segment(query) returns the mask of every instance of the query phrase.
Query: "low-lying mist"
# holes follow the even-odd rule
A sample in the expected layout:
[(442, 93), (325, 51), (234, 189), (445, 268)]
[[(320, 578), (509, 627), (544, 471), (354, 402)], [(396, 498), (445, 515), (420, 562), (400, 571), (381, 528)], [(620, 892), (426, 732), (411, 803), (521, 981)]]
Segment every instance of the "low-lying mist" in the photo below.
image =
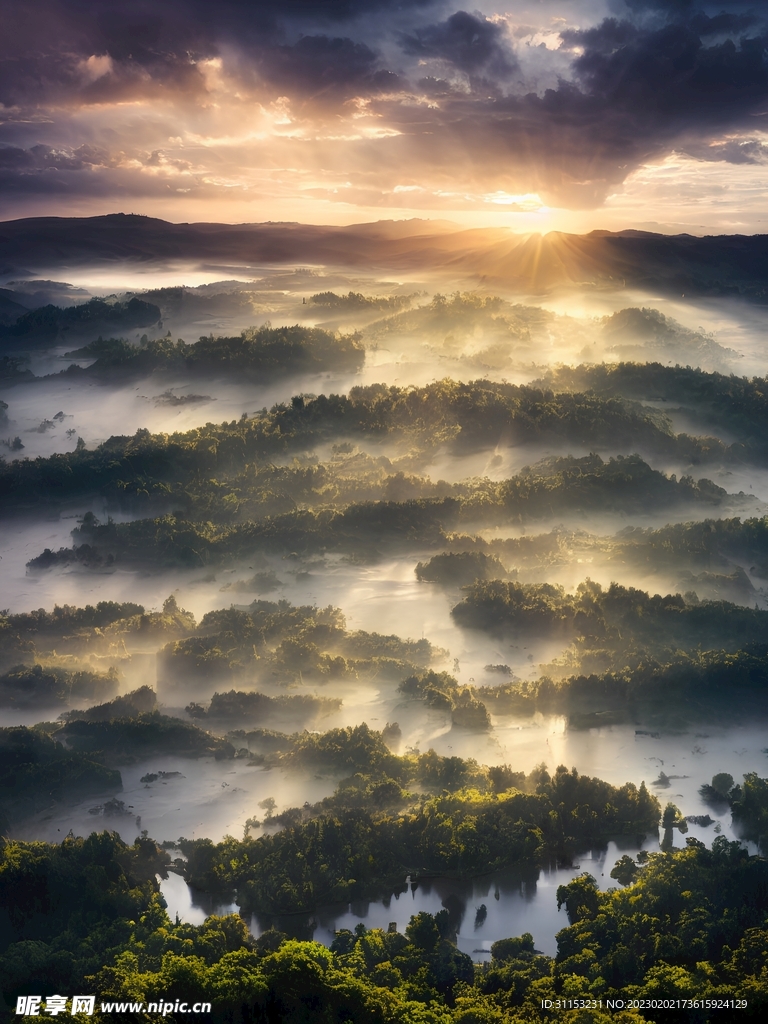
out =
[[(768, 716), (768, 369), (761, 309), (751, 303), (597, 287), (535, 295), (412, 267), (388, 279), (331, 267), (168, 267), (151, 272), (81, 267), (66, 280), (7, 281), (0, 313), (0, 721), (0, 827), (13, 838), (54, 842), (104, 829), (132, 842), (167, 841), (174, 881), (165, 888), (186, 916), (239, 907), (257, 935), (273, 926), (332, 943), (337, 928), (407, 922), (411, 912), (448, 913), (461, 950), (482, 959), (512, 913), (531, 921), (538, 948), (555, 952), (555, 931), (565, 925), (552, 887), (594, 867), (600, 890), (643, 871), (643, 854), (722, 837), (759, 846), (759, 820), (747, 778), (765, 774), (764, 723)], [(294, 846), (311, 876), (316, 829), (339, 835), (353, 853), (319, 880), (289, 884)], [(376, 870), (351, 866), (361, 820)], [(425, 837), (438, 819), (450, 839), (430, 852)], [(487, 856), (467, 841), (488, 820)], [(499, 821), (514, 806), (508, 839)]]

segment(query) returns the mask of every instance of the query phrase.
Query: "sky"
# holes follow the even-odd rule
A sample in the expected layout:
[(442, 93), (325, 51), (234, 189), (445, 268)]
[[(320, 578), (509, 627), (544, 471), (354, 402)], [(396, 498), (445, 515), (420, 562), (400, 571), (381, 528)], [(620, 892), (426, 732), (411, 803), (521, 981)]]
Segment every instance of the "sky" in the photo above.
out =
[(351, 223), (417, 217), (529, 231), (639, 228), (695, 233), (768, 232), (768, 4), (717, 0), (504, 0), (464, 6), (440, 0), (34, 0), (0, 0), (0, 218), (136, 212), (176, 221)]

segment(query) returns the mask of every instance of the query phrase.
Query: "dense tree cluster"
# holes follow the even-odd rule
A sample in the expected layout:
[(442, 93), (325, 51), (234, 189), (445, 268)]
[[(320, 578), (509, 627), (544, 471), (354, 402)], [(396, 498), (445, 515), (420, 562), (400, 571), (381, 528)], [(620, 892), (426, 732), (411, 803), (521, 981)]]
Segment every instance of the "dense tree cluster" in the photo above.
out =
[(451, 712), (452, 723), (456, 726), (478, 730), (490, 730), (491, 723), (487, 708), (477, 697), (473, 688), (460, 686), (455, 678), (444, 672), (438, 673), (431, 670), (425, 673), (409, 676), (399, 686), (400, 692), (407, 696), (422, 700), (427, 706)]
[(119, 772), (107, 767), (96, 758), (69, 749), (42, 730), (23, 727), (0, 728), (0, 828), (4, 834), (11, 821), (40, 811), (63, 799), (76, 800), (95, 794), (118, 790), (123, 786)]
[[(229, 608), (206, 613), (194, 634), (167, 644), (159, 653), (159, 677), (165, 683), (187, 689), (196, 685), (252, 676), (254, 672), (262, 679), (274, 684), (301, 681), (324, 681), (370, 674), (382, 674), (386, 677), (401, 676), (417, 666), (424, 666), (443, 653), (426, 639), (415, 641), (363, 631), (347, 631), (343, 615), (334, 607), (294, 606), (284, 600), (277, 602), (257, 599), (245, 609)], [(285, 698), (280, 698), (285, 709), (288, 705)]]
[(67, 372), (69, 376), (83, 376), (104, 378), (145, 376), (152, 373), (168, 373), (181, 370), (192, 375), (236, 376), (260, 380), (273, 375), (316, 369), (359, 370), (364, 360), (364, 350), (357, 336), (340, 336), (321, 329), (298, 326), (273, 328), (269, 325), (246, 329), (236, 337), (201, 337), (197, 343), (187, 344), (179, 338), (175, 343), (170, 337), (144, 341), (137, 345), (120, 338), (100, 339), (68, 354), (75, 357), (95, 359), (85, 370), (73, 364)]
[[(558, 953), (553, 972), (567, 994), (616, 992), (630, 998), (746, 999), (750, 1014), (757, 1016), (768, 1001), (765, 972), (766, 922), (768, 911), (768, 866), (763, 858), (752, 857), (738, 844), (718, 836), (709, 851), (700, 841), (688, 838), (685, 851), (652, 855), (641, 868), (637, 884), (600, 894), (594, 880), (586, 874), (558, 890), (558, 901), (566, 908), (571, 925), (558, 934)], [(707, 1020), (710, 1014), (652, 1014), (653, 1020)]]
[(180, 487), (202, 478), (225, 478), (256, 462), (312, 450), (320, 443), (339, 436), (374, 442), (399, 442), (429, 453), (447, 444), (458, 454), (495, 447), (502, 437), (508, 444), (554, 443), (613, 451), (618, 447), (697, 465), (709, 461), (742, 460), (741, 450), (732, 452), (720, 439), (674, 434), (669, 419), (649, 408), (617, 397), (599, 397), (593, 393), (570, 393), (482, 380), (467, 383), (444, 380), (421, 387), (403, 388), (378, 384), (352, 388), (347, 396), (296, 397), (254, 417), (217, 425), (211, 423), (183, 434), (153, 435), (142, 429), (132, 437), (113, 437), (91, 452), (82, 446), (75, 452), (30, 460), (18, 460), (0, 466), (4, 508), (60, 501), (73, 496), (98, 492), (114, 500), (144, 495), (158, 497), (175, 495)]
[(635, 401), (652, 400), (679, 404), (692, 414), (704, 425), (734, 434), (756, 455), (764, 452), (765, 434), (768, 424), (768, 381), (760, 377), (749, 378), (704, 371), (699, 368), (664, 365), (658, 362), (639, 363), (621, 362), (571, 367), (563, 366), (549, 372), (541, 382), (556, 391), (593, 392), (599, 396), (623, 397)]
[[(623, 888), (601, 893), (590, 876), (580, 876), (557, 891), (571, 924), (559, 933), (555, 960), (536, 954), (530, 935), (495, 942), (490, 964), (475, 966), (453, 946), (456, 924), (449, 910), (413, 917), (404, 935), (364, 928), (339, 932), (331, 949), (271, 932), (254, 941), (239, 918), (211, 918), (200, 928), (168, 921), (154, 877), (167, 871), (171, 860), (148, 838), (129, 845), (104, 832), (85, 840), (68, 838), (59, 846), (5, 842), (0, 851), (0, 888), (4, 912), (0, 937), (0, 974), (5, 995), (90, 989), (104, 999), (148, 1001), (156, 994), (212, 1001), (214, 1021), (299, 1020), (322, 1009), (323, 1020), (342, 1021), (352, 1012), (365, 1014), (361, 1019), (451, 1022), (550, 1019), (541, 1009), (542, 1000), (599, 998), (748, 1000), (743, 1019), (757, 1019), (768, 997), (764, 977), (768, 882), (765, 862), (722, 838), (709, 849), (694, 839), (683, 850), (643, 856), (620, 872)], [(612, 831), (655, 828), (661, 810), (653, 797), (628, 785), (618, 789), (560, 768), (552, 778), (540, 769), (528, 778), (498, 768), (488, 773), (486, 795), (475, 788), (425, 800), (403, 815), (355, 811), (315, 816), (257, 840), (179, 842), (188, 857), (185, 872), (207, 888), (237, 887), (243, 905), (276, 909), (310, 907), (342, 886), (344, 895), (388, 883), (397, 887), (407, 868), (462, 872), (520, 857), (537, 859), (547, 848), (563, 853), (574, 845)], [(693, 1021), (720, 1017), (700, 1003), (700, 1012), (674, 1010), (663, 1019)], [(596, 1011), (583, 1018), (596, 1023), (609, 1018)], [(375, 745), (362, 734), (352, 744)], [(639, 1013), (626, 1020), (661, 1019)]]
[(418, 579), (423, 582), (434, 582), (446, 586), (461, 587), (478, 579), (502, 579), (506, 574), (506, 570), (498, 556), (479, 551), (467, 551), (463, 552), (447, 552), (434, 556), (427, 562), (418, 562), (415, 572)]
[(22, 314), (13, 325), (0, 326), (0, 338), (5, 346), (45, 344), (52, 345), (60, 334), (66, 337), (80, 337), (85, 334), (95, 335), (101, 331), (128, 330), (152, 325), (160, 321), (161, 313), (159, 307), (135, 296), (124, 302), (94, 298), (78, 305), (62, 308), (49, 304)]
[(338, 709), (343, 702), (338, 698), (320, 696), (313, 694), (298, 694), (271, 696), (256, 691), (246, 692), (231, 690), (224, 693), (214, 692), (207, 707), (194, 703), (190, 704), (186, 710), (196, 721), (223, 722), (232, 722), (263, 721), (280, 716), (303, 719), (312, 721), (322, 715)]
[[(473, 692), (489, 711), (497, 714), (532, 713), (536, 710), (566, 712), (576, 716), (583, 714), (613, 712), (613, 720), (668, 722), (671, 715), (689, 721), (700, 717), (713, 720), (738, 717), (744, 705), (762, 711), (768, 691), (768, 651), (765, 644), (755, 642), (733, 653), (721, 650), (677, 652), (669, 662), (661, 661), (646, 652), (639, 653), (632, 664), (610, 671), (570, 674), (563, 663), (550, 667), (559, 669), (558, 676), (544, 674), (534, 680), (512, 680), (493, 685), (476, 686)], [(599, 660), (594, 656), (579, 650), (580, 661)]]
[(132, 760), (139, 756), (147, 757), (173, 753), (182, 756), (192, 757), (213, 756), (223, 758), (234, 756), (235, 750), (228, 742), (177, 718), (153, 711), (127, 717), (104, 720), (71, 717), (56, 734), (56, 738), (66, 742), (68, 748), (103, 760), (108, 758), (112, 761)]
[[(311, 295), (307, 311), (365, 323), (368, 345), (412, 343), (482, 373), (539, 359), (540, 340), (551, 335), (587, 360), (600, 351), (628, 360), (650, 354), (665, 362), (556, 367), (532, 384), (442, 379), (423, 386), (366, 385), (343, 394), (299, 395), (249, 417), (166, 435), (143, 431), (47, 458), (0, 460), (0, 514), (92, 502), (135, 516), (120, 523), (85, 512), (68, 547), (31, 558), (28, 571), (237, 568), (222, 590), (250, 596), (197, 618), (169, 597), (158, 612), (123, 601), (0, 615), (0, 706), (57, 720), (0, 730), (0, 833), (65, 801), (104, 800), (93, 812), (135, 814), (119, 799), (122, 765), (147, 757), (239, 759), (260, 772), (329, 779), (325, 798), (282, 810), (268, 797), (239, 837), (123, 841), (107, 832), (54, 845), (0, 840), (0, 989), (5, 997), (90, 990), (103, 1000), (207, 1000), (214, 1024), (534, 1024), (591, 1024), (760, 1019), (768, 999), (768, 870), (764, 859), (721, 837), (675, 851), (671, 837), (688, 826), (675, 804), (661, 805), (644, 784), (617, 786), (563, 767), (530, 771), (405, 746), (397, 721), (376, 732), (366, 722), (316, 731), (360, 680), (404, 711), (491, 736), (499, 715), (557, 712), (574, 724), (673, 721), (763, 709), (768, 691), (768, 616), (753, 580), (768, 579), (768, 517), (735, 518), (756, 508), (756, 498), (727, 491), (699, 473), (767, 463), (768, 383), (668, 363), (680, 354), (726, 369), (732, 352), (652, 309), (625, 309), (590, 325), (497, 298), (458, 292), (413, 308), (414, 296), (370, 297), (352, 291)], [(332, 904), (387, 898), (434, 876), (467, 880), (512, 867), (533, 879), (543, 864), (572, 865), (574, 856), (611, 839), (656, 835), (662, 825), (661, 853), (620, 857), (607, 892), (585, 874), (557, 890), (568, 919), (554, 959), (537, 954), (531, 934), (494, 942), (490, 963), (475, 964), (455, 946), (462, 915), (448, 901), (438, 914), (416, 914), (405, 929), (339, 931), (330, 948), (271, 929), (254, 940), (241, 916), (211, 917), (200, 928), (168, 920), (156, 877), (177, 870), (194, 888), (227, 899), (273, 926)], [(266, 381), (280, 373), (360, 370), (365, 358), (363, 337), (298, 326), (252, 328), (235, 337), (128, 341), (114, 336), (122, 326), (157, 323), (161, 309), (190, 310), (203, 299), (183, 289), (161, 289), (144, 297), (35, 310), (1, 331), (10, 346), (85, 334), (66, 381), (113, 383), (153, 375)], [(281, 587), (279, 555), (290, 572), (325, 553), (361, 564), (408, 552), (418, 582), (455, 589), (453, 619), (458, 627), (485, 631), (485, 645), (522, 637), (560, 642), (561, 654), (524, 681), (506, 664), (487, 664), (485, 685), (466, 685), (442, 669), (448, 654), (427, 641), (349, 629), (340, 609), (253, 598)], [(710, 807), (731, 812), (736, 834), (764, 848), (768, 831), (768, 781), (751, 771), (738, 782), (722, 771), (699, 791)], [(585, 580), (571, 593), (545, 573), (584, 556), (631, 574), (664, 574), (667, 594)], [(498, 478), (505, 448), (525, 445), (553, 453), (503, 479), (434, 480), (427, 474), (443, 458), (471, 457)], [(604, 514), (653, 517), (665, 512), (712, 518), (596, 536), (577, 527)], [(134, 673), (137, 653), (157, 655), (157, 684), (121, 693), (121, 672)], [(600, 999), (693, 1000), (691, 1008), (607, 1011)], [(11, 386), (31, 378), (22, 359), (3, 357), (0, 377)], [(681, 411), (702, 436), (676, 432), (673, 417)], [(570, 523), (538, 535), (524, 532), (536, 522)], [(141, 781), (149, 787), (165, 773), (147, 770)], [(747, 1009), (713, 1009), (739, 998)], [(587, 1009), (556, 1000), (599, 1001)], [(166, 715), (162, 700), (186, 711)]]
[[(397, 757), (382, 749), (370, 758), (378, 738), (363, 725), (350, 730), (335, 730), (336, 764), (344, 757), (348, 769), (357, 765), (370, 779), (353, 779), (317, 809), (280, 817), (285, 827), (278, 832), (239, 841), (228, 838), (215, 845), (209, 840), (178, 840), (186, 860), (179, 865), (192, 885), (210, 891), (236, 892), (239, 905), (246, 910), (278, 914), (310, 910), (325, 903), (379, 897), (402, 885), (405, 875), (473, 875), (516, 863), (537, 863), (549, 856), (571, 857), (578, 849), (614, 834), (641, 834), (656, 830), (660, 814), (659, 802), (643, 785), (616, 787), (560, 767), (551, 777), (542, 766), (523, 783), (530, 792), (503, 788), (504, 774), (433, 754)], [(411, 802), (399, 787), (419, 780), (434, 791), (454, 773), (452, 791)], [(457, 788), (470, 772), (474, 777), (466, 788)], [(399, 802), (404, 809), (394, 813), (385, 807)], [(291, 758), (308, 756), (300, 748)], [(354, 800), (362, 787), (362, 801)]]
[[(90, 568), (123, 562), (185, 567), (214, 565), (261, 551), (310, 553), (337, 550), (375, 560), (381, 548), (445, 548), (448, 534), (460, 527), (518, 523), (523, 520), (599, 510), (625, 513), (695, 505), (715, 507), (728, 497), (725, 491), (707, 479), (671, 478), (651, 468), (638, 456), (612, 458), (606, 463), (598, 455), (576, 459), (550, 459), (500, 483), (485, 481), (434, 488), (445, 496), (399, 500), (377, 500), (335, 505), (317, 501), (317, 507), (299, 507), (290, 493), (263, 493), (233, 490), (221, 495), (206, 494), (202, 511), (211, 513), (212, 519), (196, 521), (181, 510), (152, 519), (100, 523), (89, 513), (73, 534), (76, 546), (55, 552), (47, 549), (28, 563), (33, 572), (79, 563)], [(328, 495), (322, 492), (305, 495), (307, 505)], [(249, 513), (262, 518), (231, 522)]]
[[(23, 661), (27, 666), (37, 661), (45, 662), (46, 670), (51, 670), (57, 657), (72, 655), (79, 659), (88, 654), (108, 655), (119, 662), (126, 656), (125, 643), (164, 641), (173, 636), (188, 635), (195, 627), (194, 616), (177, 606), (172, 596), (165, 603), (162, 612), (145, 612), (143, 606), (130, 602), (100, 602), (94, 607), (55, 606), (52, 612), (41, 609), (26, 613), (0, 612), (0, 667), (6, 669)], [(94, 691), (93, 698), (100, 697)]]
[(46, 667), (36, 664), (31, 666), (18, 665), (0, 676), (0, 707), (22, 708), (27, 707), (53, 708), (59, 705), (66, 705), (77, 699), (86, 700), (102, 699), (115, 693), (118, 683), (117, 673), (114, 668), (105, 673), (84, 669), (70, 671), (55, 665)]
[[(557, 892), (571, 923), (558, 934), (558, 955), (553, 959), (536, 953), (530, 934), (494, 942), (489, 963), (475, 965), (454, 947), (456, 922), (449, 910), (413, 916), (405, 931), (358, 928), (338, 932), (331, 948), (269, 930), (254, 941), (240, 917), (212, 917), (199, 927), (169, 921), (154, 877), (167, 871), (170, 859), (149, 838), (129, 846), (106, 832), (84, 840), (68, 838), (61, 845), (6, 843), (0, 852), (0, 889), (4, 911), (0, 949), (0, 985), (12, 1006), (18, 994), (93, 991), (99, 1001), (149, 1002), (160, 997), (212, 1003), (210, 1019), (219, 1024), (318, 1021), (327, 1024), (366, 1020), (376, 1024), (466, 1024), (565, 1020), (569, 1024), (628, 1024), (664, 1020), (685, 1022), (736, 1019), (738, 1013), (714, 1009), (718, 1001), (747, 1000), (737, 1019), (759, 1020), (768, 1000), (765, 977), (766, 923), (766, 865), (731, 843), (717, 838), (711, 851), (692, 839), (684, 850), (652, 855), (636, 867), (636, 881), (601, 894), (590, 876), (581, 876)], [(609, 1011), (604, 1004), (607, 999), (699, 999), (697, 1009)], [(602, 1009), (557, 1008), (557, 1000), (604, 1000)], [(172, 1012), (165, 1020), (184, 1019)]]
[(345, 295), (338, 294), (332, 291), (327, 291), (314, 294), (309, 299), (310, 304), (327, 308), (334, 311), (343, 312), (378, 310), (387, 311), (395, 311), (408, 307), (417, 294), (409, 295), (381, 296), (367, 296), (359, 292), (350, 291)]
[(621, 667), (647, 654), (668, 660), (679, 650), (714, 649), (734, 651), (745, 644), (763, 641), (768, 623), (768, 611), (749, 608), (723, 601), (689, 602), (679, 594), (663, 596), (612, 583), (607, 589), (589, 579), (578, 585), (574, 594), (569, 594), (562, 586), (550, 584), (526, 584), (511, 580), (477, 581), (465, 588), (465, 596), (453, 609), (452, 614), (457, 623), (465, 627), (491, 631), (560, 636), (572, 640), (582, 659), (589, 659), (590, 652), (603, 651), (607, 667)]

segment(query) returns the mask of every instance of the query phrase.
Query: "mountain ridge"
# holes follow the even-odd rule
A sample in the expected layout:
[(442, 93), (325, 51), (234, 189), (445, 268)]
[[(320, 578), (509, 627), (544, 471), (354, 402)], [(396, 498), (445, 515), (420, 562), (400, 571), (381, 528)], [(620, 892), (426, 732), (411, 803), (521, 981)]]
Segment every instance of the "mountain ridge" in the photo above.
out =
[(668, 235), (631, 229), (613, 232), (600, 229), (581, 235), (562, 232), (517, 235), (507, 228), (466, 228), (443, 221), (382, 221), (344, 226), (309, 225), (293, 222), (227, 224), (208, 222), (178, 224), (142, 215), (117, 213), (85, 218), (28, 218), (0, 223), (0, 265), (3, 275), (41, 273), (49, 270), (120, 263), (158, 264), (181, 262), (247, 267), (281, 264), (318, 265), (352, 268), (360, 271), (410, 273), (445, 272), (491, 286), (502, 286), (529, 293), (543, 293), (560, 288), (637, 288), (661, 293), (740, 297), (763, 303), (768, 301), (768, 235)]

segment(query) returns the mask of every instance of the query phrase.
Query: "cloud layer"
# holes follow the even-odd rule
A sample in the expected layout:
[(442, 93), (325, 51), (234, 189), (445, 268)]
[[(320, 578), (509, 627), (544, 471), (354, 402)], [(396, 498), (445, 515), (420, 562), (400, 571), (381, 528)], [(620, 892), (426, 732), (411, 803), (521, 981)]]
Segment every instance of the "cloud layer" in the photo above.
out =
[(224, 204), (230, 197), (262, 204), (295, 196), (350, 206), (436, 210), (497, 204), (511, 211), (537, 202), (573, 208), (597, 208), (640, 167), (678, 152), (702, 165), (702, 183), (712, 163), (760, 166), (768, 154), (768, 29), (761, 5), (687, 0), (611, 0), (610, 9), (600, 0), (486, 3), (482, 11), (459, 9), (440, 0), (269, 0), (210, 3), (205, 0), (120, 0), (106, 4), (88, 0), (6, 0), (0, 56), (0, 188), (3, 215), (88, 201), (136, 209), (148, 199), (181, 207), (186, 198)]

